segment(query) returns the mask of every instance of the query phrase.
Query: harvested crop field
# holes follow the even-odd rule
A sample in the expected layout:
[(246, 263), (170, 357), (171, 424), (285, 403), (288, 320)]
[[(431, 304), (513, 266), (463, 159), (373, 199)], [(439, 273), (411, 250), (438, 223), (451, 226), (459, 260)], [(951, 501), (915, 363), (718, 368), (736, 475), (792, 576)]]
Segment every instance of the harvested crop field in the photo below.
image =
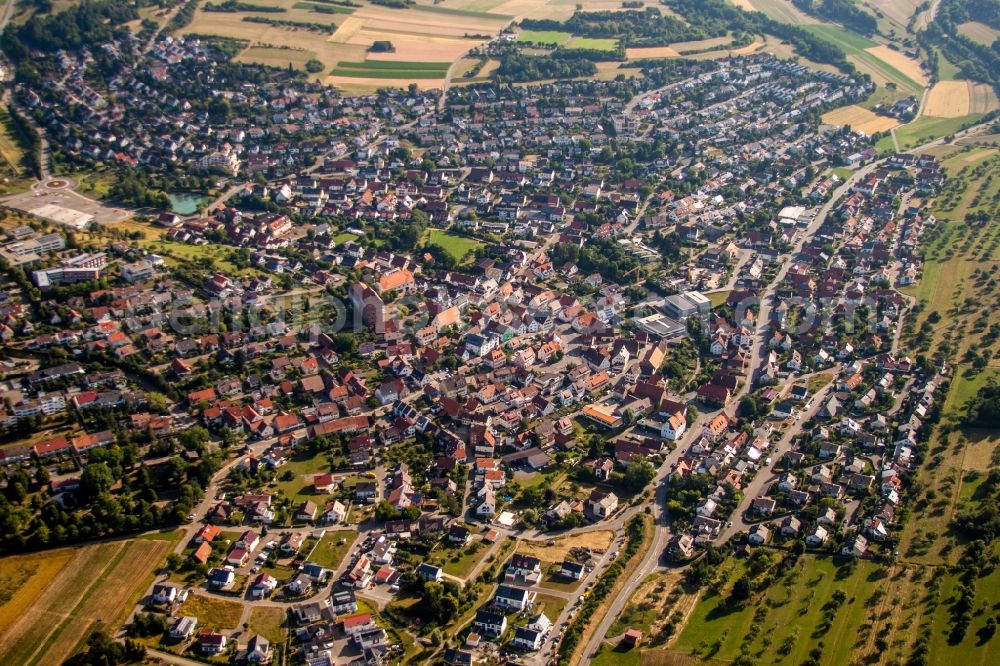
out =
[(586, 532), (570, 536), (554, 539), (552, 546), (544, 542), (529, 542), (523, 541), (518, 544), (517, 552), (533, 556), (543, 561), (550, 562), (560, 562), (566, 558), (574, 548), (586, 547), (596, 551), (603, 552), (614, 542), (614, 531), (600, 531)]
[(944, 118), (955, 118), (964, 116), (974, 113), (987, 113), (998, 108), (997, 96), (990, 86), (966, 81), (942, 81), (935, 84), (928, 96), (923, 115)]
[(479, 71), (477, 75), (471, 78), (466, 76), (480, 61), (476, 58), (462, 58), (453, 73), (451, 81), (451, 85), (460, 85), (464, 83), (474, 83), (488, 80), (499, 67), (499, 61), (489, 58)]
[[(889, 30), (893, 30), (900, 34), (905, 34), (910, 18), (922, 0), (867, 0), (869, 11), (879, 20), (880, 30), (885, 35)], [(870, 10), (877, 10), (881, 16), (876, 13)]]
[(567, 49), (589, 49), (607, 51), (614, 51), (618, 46), (618, 40), (610, 38), (593, 38), (577, 36), (573, 36), (563, 47)]
[(597, 73), (593, 78), (600, 81), (604, 81), (613, 80), (621, 75), (627, 78), (642, 77), (642, 70), (637, 67), (621, 67), (623, 63), (616, 61), (609, 61), (607, 62), (600, 62), (596, 63), (598, 69)]
[(924, 110), (924, 115), (940, 117), (960, 117), (968, 114), (970, 106), (969, 102), (968, 83), (964, 81), (942, 81), (935, 84), (929, 93)]
[(773, 55), (778, 58), (783, 59), (793, 59), (810, 68), (819, 71), (824, 71), (832, 73), (840, 73), (833, 65), (818, 63), (803, 57), (791, 44), (776, 39), (772, 37), (765, 37), (765, 45), (762, 50)]
[(0, 635), (5, 634), (15, 621), (29, 609), (34, 601), (72, 558), (74, 551), (68, 549), (29, 555), (5, 558), (0, 561)]
[(752, 6), (751, 11), (755, 10), (763, 13), (775, 20), (785, 23), (796, 25), (815, 23), (816, 20), (795, 7), (790, 0), (743, 0)]
[(343, 20), (339, 25), (337, 29), (330, 38), (330, 41), (340, 43), (348, 43), (364, 26), (364, 19), (352, 16)]
[(235, 59), (237, 62), (254, 63), (259, 63), (264, 65), (282, 68), (287, 68), (290, 64), (294, 69), (304, 70), (306, 62), (311, 59), (315, 58), (315, 53), (311, 51), (292, 49), (283, 49), (270, 47), (252, 46), (237, 55)]
[(427, 7), (409, 9), (404, 11), (368, 6), (357, 10), (352, 16), (364, 20), (365, 28), (384, 31), (420, 35), (464, 37), (465, 35), (495, 33), (506, 23), (506, 19), (488, 17), (451, 15), (429, 11)]
[(823, 122), (832, 125), (846, 125), (855, 131), (860, 131), (870, 136), (875, 133), (887, 131), (901, 124), (896, 119), (880, 116), (867, 109), (857, 105), (849, 105), (824, 114), (822, 118)]
[(752, 42), (745, 46), (733, 49), (723, 49), (693, 54), (684, 57), (695, 60), (706, 60), (722, 58), (726, 58), (732, 56), (739, 56), (757, 52), (765, 46), (766, 42), (758, 37)]
[(369, 6), (358, 9), (353, 15), (342, 19), (329, 41), (365, 51), (376, 41), (388, 41), (392, 43), (394, 51), (381, 53), (369, 53), (368, 58), (374, 60), (396, 60), (433, 62), (454, 61), (485, 41), (483, 36), (496, 34), (505, 21), (486, 14), (466, 13), (447, 13), (435, 7), (422, 6), (405, 10), (398, 10)]
[[(182, 34), (198, 34), (217, 35), (247, 41), (250, 47), (288, 47), (292, 49), (303, 49), (315, 53), (314, 57), (322, 62), (327, 69), (334, 67), (337, 62), (344, 60), (364, 60), (366, 47), (331, 40), (329, 35), (307, 30), (280, 27), (234, 20), (234, 15), (227, 13), (198, 11), (192, 24), (178, 32)], [(349, 22), (353, 17), (336, 15), (337, 24)]]
[[(169, 541), (149, 540), (133, 540), (109, 542), (46, 554), (54, 558), (67, 557), (46, 586), (37, 586), (30, 604), (25, 604), (17, 619), (4, 629), (0, 642), (0, 654), (4, 655), (5, 663), (31, 666), (63, 663), (70, 656), (92, 628), (118, 616), (138, 585), (144, 580), (143, 575), (155, 566), (169, 546)], [(16, 602), (12, 600), (0, 607), (0, 615), (6, 614), (7, 605)]]
[(679, 52), (672, 47), (668, 46), (662, 47), (646, 47), (630, 48), (626, 49), (626, 58), (632, 60), (636, 59), (655, 58), (680, 57)]
[(709, 49), (717, 49), (732, 42), (732, 38), (727, 35), (723, 36), (683, 42), (676, 42), (669, 45), (679, 53)]
[(351, 42), (356, 44), (358, 39), (369, 44), (377, 39), (387, 39), (392, 41), (395, 51), (383, 53), (368, 52), (368, 60), (397, 60), (419, 62), (451, 62), (458, 59), (483, 42), (471, 40), (461, 40), (449, 38), (419, 38), (383, 33), (370, 33), (363, 29)]
[(757, 11), (755, 7), (751, 4), (750, 0), (731, 0), (732, 4), (739, 8), (749, 12)]
[(958, 25), (958, 33), (980, 44), (988, 46), (992, 45), (993, 41), (1000, 37), (1000, 31), (997, 30), (983, 23), (977, 22), (968, 22)]
[(927, 79), (923, 72), (919, 62), (911, 58), (900, 52), (883, 45), (865, 49), (866, 52), (881, 60), (922, 86), (927, 85)]
[(921, 0), (869, 0), (870, 4), (882, 12), (888, 15), (895, 21), (904, 25), (916, 10), (917, 6), (921, 4)]
[[(490, 12), (506, 15), (513, 16), (517, 19), (524, 18), (563, 20), (569, 19), (576, 10), (577, 0), (513, 0), (509, 0), (492, 8)], [(584, 5), (585, 11), (606, 11), (621, 10), (622, 6), (620, 0), (588, 0)]]
[(1000, 109), (1000, 102), (993, 87), (984, 83), (977, 83), (969, 82), (970, 110), (971, 114), (988, 113)]

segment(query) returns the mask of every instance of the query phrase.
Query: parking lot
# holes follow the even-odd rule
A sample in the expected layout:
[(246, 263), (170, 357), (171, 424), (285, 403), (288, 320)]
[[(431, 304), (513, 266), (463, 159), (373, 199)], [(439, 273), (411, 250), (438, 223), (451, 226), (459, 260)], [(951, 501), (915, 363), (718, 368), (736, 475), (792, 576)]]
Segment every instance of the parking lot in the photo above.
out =
[(35, 185), (30, 191), (0, 199), (1, 204), (74, 229), (84, 229), (91, 221), (106, 225), (128, 219), (132, 213), (127, 209), (111, 207), (79, 194), (72, 189), (73, 181), (63, 178), (57, 178)]

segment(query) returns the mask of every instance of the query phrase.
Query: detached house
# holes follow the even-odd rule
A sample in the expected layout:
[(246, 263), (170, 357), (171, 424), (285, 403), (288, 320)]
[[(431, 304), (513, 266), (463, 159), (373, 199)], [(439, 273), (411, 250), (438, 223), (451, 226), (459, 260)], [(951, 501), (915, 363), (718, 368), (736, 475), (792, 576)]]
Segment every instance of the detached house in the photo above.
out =
[(535, 591), (508, 585), (500, 585), (497, 590), (494, 599), (494, 605), (502, 609), (517, 611), (523, 611), (533, 606), (537, 595)]

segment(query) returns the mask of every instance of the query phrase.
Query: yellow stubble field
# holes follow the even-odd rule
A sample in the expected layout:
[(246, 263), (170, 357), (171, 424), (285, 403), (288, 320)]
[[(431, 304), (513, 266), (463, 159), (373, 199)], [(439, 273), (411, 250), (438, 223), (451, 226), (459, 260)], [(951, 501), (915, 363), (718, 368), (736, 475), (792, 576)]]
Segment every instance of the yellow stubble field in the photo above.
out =
[(845, 125), (856, 131), (861, 131), (868, 135), (889, 130), (901, 124), (895, 119), (880, 116), (858, 105), (850, 105), (828, 112), (822, 116), (823, 122), (832, 125)]
[[(71, 656), (93, 628), (114, 622), (145, 577), (162, 558), (171, 542), (158, 540), (121, 540), (22, 556), (13, 556), (0, 560), (0, 577), (17, 582), (9, 597), (0, 606), (0, 652), (3, 662), (23, 666), (44, 666), (61, 663)], [(104, 626), (112, 634), (118, 627)]]
[(990, 85), (964, 81), (942, 81), (935, 84), (928, 96), (924, 110), (924, 115), (929, 116), (947, 118), (956, 118), (975, 113), (987, 113), (1000, 107), (995, 93)]
[(922, 70), (919, 62), (911, 58), (900, 52), (883, 45), (865, 49), (865, 51), (886, 63), (922, 86), (926, 86), (928, 82), (926, 76)]

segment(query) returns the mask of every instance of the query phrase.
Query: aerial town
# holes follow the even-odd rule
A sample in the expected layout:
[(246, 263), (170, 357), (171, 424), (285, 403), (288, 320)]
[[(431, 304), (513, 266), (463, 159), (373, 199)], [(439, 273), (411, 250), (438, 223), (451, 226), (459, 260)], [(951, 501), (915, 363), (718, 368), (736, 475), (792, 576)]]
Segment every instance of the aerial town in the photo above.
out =
[[(56, 664), (526, 664), (892, 664), (989, 663), (1000, 600), (1000, 371), (992, 360), (1000, 335), (997, 302), (1000, 104), (947, 131), (908, 140), (904, 130), (934, 99), (879, 105), (890, 130), (872, 134), (827, 119), (887, 90), (870, 75), (820, 67), (759, 49), (707, 58), (650, 57), (628, 62), (637, 76), (571, 76), (515, 83), (497, 78), (435, 88), (415, 82), (352, 93), (291, 70), (234, 59), (232, 38), (169, 29), (187, 13), (226, 15), (266, 10), (246, 2), (137, 4), (142, 22), (76, 41), (57, 17), (117, 26), (120, 0), (88, 0), (69, 9), (9, 1), (0, 15), (25, 45), (59, 35), (62, 48), (35, 47), (36, 67), (8, 46), (0, 75), (4, 116), (24, 141), (24, 170), (0, 189), (0, 650), (12, 666)], [(476, 49), (516, 60), (516, 47), (514, 26)], [(803, 13), (799, 2), (710, 0), (742, 15), (769, 3)], [(363, 5), (323, 0), (311, 13), (341, 15)], [(910, 26), (924, 12), (959, 12), (946, 0), (915, 8)], [(286, 20), (292, 34), (318, 29)], [(604, 11), (643, 3), (601, 3)]]

